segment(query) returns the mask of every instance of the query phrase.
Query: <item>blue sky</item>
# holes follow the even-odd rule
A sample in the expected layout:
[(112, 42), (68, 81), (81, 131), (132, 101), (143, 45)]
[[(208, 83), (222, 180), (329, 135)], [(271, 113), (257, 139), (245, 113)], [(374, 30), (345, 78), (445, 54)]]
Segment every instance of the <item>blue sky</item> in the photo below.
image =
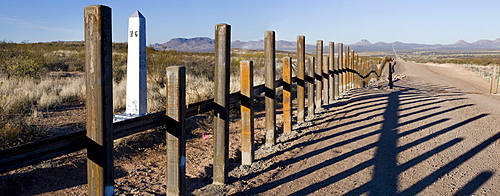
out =
[(19, 42), (79, 41), (83, 40), (83, 8), (88, 5), (103, 4), (111, 7), (113, 16), (113, 42), (126, 42), (128, 17), (137, 9), (147, 18), (147, 44), (166, 42), (172, 38), (213, 37), (215, 24), (226, 23), (232, 26), (232, 40), (246, 41), (263, 39), (265, 30), (275, 30), (277, 40), (295, 41), (298, 35), (305, 35), (307, 43), (314, 44), (316, 40), (340, 42), (351, 44), (365, 38), (373, 43), (378, 41), (389, 42), (399, 41), (407, 43), (450, 44), (462, 39), (471, 43), (481, 39), (500, 39), (500, 0), (411, 0), (308, 0), (304, 1), (294, 0), (252, 0), (248, 1), (238, 0), (166, 0), (162, 1), (144, 0), (97, 1), (83, 0), (30, 0), (2, 1), (0, 9), (0, 40)]

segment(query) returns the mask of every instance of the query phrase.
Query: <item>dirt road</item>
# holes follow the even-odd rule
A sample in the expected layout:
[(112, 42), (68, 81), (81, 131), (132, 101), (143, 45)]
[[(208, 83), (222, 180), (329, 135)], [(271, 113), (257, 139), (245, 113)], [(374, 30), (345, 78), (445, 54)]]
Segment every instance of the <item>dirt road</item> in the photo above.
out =
[(390, 90), (382, 86), (378, 88), (352, 90), (347, 97), (312, 121), (314, 125), (302, 130), (303, 135), (292, 141), (283, 143), (281, 147), (288, 150), (274, 153), (259, 158), (269, 166), (261, 171), (252, 173), (233, 184), (229, 194), (244, 195), (440, 195), (500, 195), (500, 97), (496, 95), (487, 95), (489, 84), (458, 65), (424, 65), (398, 61), (396, 67), (396, 74), (400, 79), (395, 80), (395, 88)]

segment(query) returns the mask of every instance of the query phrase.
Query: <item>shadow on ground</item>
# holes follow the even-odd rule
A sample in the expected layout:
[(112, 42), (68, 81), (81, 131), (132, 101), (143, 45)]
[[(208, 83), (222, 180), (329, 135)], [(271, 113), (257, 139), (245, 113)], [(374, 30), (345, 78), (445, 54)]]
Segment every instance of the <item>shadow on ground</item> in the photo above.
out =
[[(436, 104), (446, 101), (452, 101), (466, 99), (462, 98), (439, 99), (432, 96), (426, 96), (430, 93), (440, 93), (444, 96), (462, 96), (462, 93), (448, 86), (440, 85), (423, 84), (426, 90), (397, 86), (395, 87), (400, 90), (389, 91), (389, 93), (366, 93), (366, 91), (353, 91), (349, 100), (338, 103), (334, 106), (343, 106), (343, 111), (349, 111), (348, 114), (329, 120), (341, 122), (336, 125), (308, 133), (309, 134), (316, 134), (339, 128), (351, 124), (355, 124), (364, 121), (370, 122), (320, 138), (296, 144), (287, 149), (299, 148), (321, 142), (347, 134), (378, 125), (380, 128), (334, 143), (306, 154), (276, 163), (262, 171), (253, 173), (239, 180), (249, 180), (263, 173), (313, 157), (342, 146), (359, 141), (368, 137), (378, 135), (378, 141), (339, 155), (290, 175), (236, 194), (239, 195), (252, 195), (259, 194), (300, 178), (314, 172), (327, 167), (368, 150), (375, 149), (374, 158), (365, 161), (330, 177), (302, 188), (290, 195), (300, 196), (309, 194), (338, 182), (369, 167), (373, 167), (372, 180), (345, 193), (345, 195), (359, 195), (367, 193), (371, 195), (416, 195), (448, 173), (470, 159), (500, 138), (500, 132), (491, 137), (445, 164), (435, 171), (404, 190), (398, 192), (398, 175), (410, 168), (447, 149), (460, 143), (464, 138), (452, 138), (448, 141), (402, 164), (397, 165), (397, 157), (399, 153), (413, 147), (455, 130), (460, 127), (485, 117), (490, 114), (478, 114), (469, 118), (436, 131), (404, 145), (398, 146), (399, 139), (424, 129), (450, 122), (450, 118), (443, 118), (434, 120), (434, 116), (458, 111), (473, 106), (472, 104), (465, 104), (446, 109), (442, 108)], [(456, 193), (456, 195), (470, 195), (494, 175), (492, 171), (483, 171), (471, 180)], [(433, 120), (413, 129), (401, 132), (399, 127), (424, 120)], [(364, 113), (371, 113), (366, 118), (354, 120), (362, 108)], [(284, 153), (284, 150), (265, 156), (260, 160), (266, 160)], [(402, 109), (401, 105), (421, 103), (425, 102), (419, 105)], [(381, 121), (368, 121), (376, 117), (383, 117)], [(402, 116), (411, 119), (401, 123)], [(328, 117), (314, 119), (314, 121), (320, 121)]]

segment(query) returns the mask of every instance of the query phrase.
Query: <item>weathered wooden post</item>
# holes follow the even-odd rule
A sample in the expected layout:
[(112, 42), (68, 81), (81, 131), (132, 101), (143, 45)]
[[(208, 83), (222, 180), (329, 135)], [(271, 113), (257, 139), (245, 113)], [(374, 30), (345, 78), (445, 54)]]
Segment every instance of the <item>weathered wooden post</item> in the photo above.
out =
[(240, 110), (241, 108), (241, 143), (242, 147), (241, 151), (242, 155), (242, 165), (249, 165), (253, 163), (254, 157), (254, 111), (253, 107), (254, 103), (253, 80), (253, 61), (241, 61), (240, 64), (241, 89), (240, 92), (241, 93), (240, 97), (241, 103)]
[(230, 32), (231, 26), (226, 24), (218, 24), (215, 27), (215, 74), (214, 102), (215, 104), (214, 115), (214, 159), (213, 180), (213, 184), (225, 184), (227, 181), (228, 168), (229, 134), (229, 95), (230, 73)]
[(329, 67), (329, 58), (327, 57), (322, 57), (323, 59), (322, 66), (322, 76), (323, 82), (322, 80), (323, 88), (323, 92), (322, 103), (324, 106), (328, 105), (329, 101), (329, 73), (328, 75)]
[(359, 67), (360, 59), (358, 54), (356, 54), (354, 55), (353, 68), (354, 82), (353, 88), (359, 88), (360, 79), (359, 77), (360, 71)]
[(368, 83), (369, 83), (373, 80), (377, 80), (377, 70), (374, 60), (370, 60), (369, 63), (369, 67), (370, 75)]
[(147, 113), (147, 95), (146, 72), (146, 29), (145, 18), (138, 10), (129, 17), (128, 38), (127, 74), (126, 113), (130, 114), (138, 115)]
[(349, 84), (349, 89), (351, 89), (355, 88), (354, 83), (354, 62), (355, 58), (354, 54), (354, 50), (351, 50), (349, 55), (350, 59), (349, 64), (350, 74), (349, 79), (350, 77)]
[(356, 68), (357, 62), (357, 54), (354, 53), (354, 51), (352, 51), (352, 61), (351, 63), (352, 75), (351, 88), (353, 89), (357, 87), (357, 66)]
[(337, 100), (341, 98), (341, 94), (343, 90), (343, 67), (344, 65), (343, 60), (344, 62), (343, 53), (343, 43), (338, 43), (338, 62), (336, 65), (336, 73), (335, 78), (336, 86), (335, 84), (336, 90), (335, 89), (336, 94), (336, 98)]
[(336, 95), (335, 90), (336, 90), (335, 85), (335, 63), (336, 63), (334, 55), (334, 42), (329, 42), (329, 58), (328, 71), (329, 91), (328, 89), (329, 95), (329, 99), (328, 103), (331, 104), (333, 104), (334, 103), (336, 99)]
[(166, 189), (167, 195), (186, 195), (186, 142), (185, 144), (186, 138), (185, 122), (186, 114), (186, 69), (182, 66), (171, 66), (166, 69), (166, 105), (167, 127), (166, 139), (167, 149), (167, 185)]
[(493, 69), (492, 74), (490, 85), (490, 94), (496, 94), (497, 92), (498, 87), (497, 76), (497, 65), (493, 65)]
[(308, 103), (308, 111), (307, 115), (308, 119), (312, 119), (314, 117), (315, 113), (314, 93), (315, 81), (315, 73), (314, 69), (315, 61), (314, 57), (310, 57), (308, 62), (307, 71), (307, 91), (308, 97), (307, 95)]
[(369, 62), (367, 61), (368, 62), (364, 62), (363, 67), (363, 87), (367, 87), (369, 83), (369, 78), (370, 78), (369, 76), (370, 72), (369, 67)]
[(349, 55), (349, 46), (345, 46), (345, 51), (344, 68), (343, 88), (343, 92), (344, 91), (350, 90), (348, 89), (349, 77), (349, 72), (350, 74), (349, 67), (350, 58)]
[(360, 69), (360, 87), (362, 88), (366, 87), (364, 86), (365, 84), (365, 69), (366, 71), (365, 67), (366, 63), (364, 61), (360, 60), (360, 65), (359, 63)]
[(276, 125), (276, 117), (275, 113), (276, 105), (275, 95), (276, 97), (275, 88), (275, 71), (276, 67), (275, 62), (275, 31), (266, 31), (265, 36), (264, 44), (265, 68), (266, 75), (265, 76), (265, 93), (266, 127), (266, 146), (269, 147), (275, 145), (276, 141), (275, 129)]
[(298, 101), (297, 114), (297, 123), (301, 123), (305, 122), (305, 36), (298, 36), (297, 39), (297, 97)]
[(315, 86), (316, 90), (315, 97), (315, 107), (317, 110), (321, 108), (322, 108), (322, 91), (323, 85), (322, 87), (323, 77), (322, 65), (323, 63), (323, 41), (321, 40), (317, 40), (316, 49), (316, 53), (315, 72)]
[(389, 83), (389, 88), (392, 89), (393, 89), (393, 79), (392, 66), (394, 65), (391, 65), (392, 63), (390, 60), (388, 68), (389, 70), (389, 77), (388, 75)]
[(292, 127), (292, 71), (291, 64), (292, 60), (290, 57), (286, 57), (284, 58), (283, 59), (283, 96), (283, 130), (284, 133), (291, 133)]
[(114, 195), (114, 188), (113, 184), (114, 180), (113, 173), (114, 169), (113, 158), (113, 124), (112, 67), (112, 16), (110, 7), (99, 5), (92, 5), (84, 8), (84, 18), (85, 26), (84, 30), (85, 40), (85, 61), (86, 83), (86, 108), (87, 112), (86, 121), (86, 135), (90, 141), (87, 147), (87, 169), (88, 191), (89, 195)]

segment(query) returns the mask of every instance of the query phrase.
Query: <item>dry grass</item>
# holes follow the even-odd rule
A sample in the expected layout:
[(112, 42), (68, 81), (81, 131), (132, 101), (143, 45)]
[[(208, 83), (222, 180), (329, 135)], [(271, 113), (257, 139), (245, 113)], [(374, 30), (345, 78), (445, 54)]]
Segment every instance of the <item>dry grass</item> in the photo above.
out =
[[(33, 130), (31, 125), (27, 123), (36, 118), (41, 118), (40, 111), (47, 111), (72, 99), (77, 98), (81, 100), (85, 99), (85, 77), (48, 77), (40, 79), (24, 78), (12, 78), (0, 77), (0, 142), (1, 148), (13, 146), (27, 141), (26, 136), (31, 134)], [(214, 90), (213, 78), (209, 76), (188, 72), (186, 78), (186, 99), (187, 104), (194, 103), (213, 98)], [(158, 78), (155, 79), (148, 74), (148, 112), (152, 113), (165, 110), (165, 87)], [(125, 111), (126, 101), (126, 76), (113, 81), (113, 105), (114, 113), (121, 113)], [(238, 92), (240, 88), (240, 80), (239, 71), (232, 67), (230, 79), (230, 93)], [(263, 84), (265, 75), (263, 67), (258, 66), (254, 70), (254, 85)], [(281, 78), (281, 72), (278, 71), (276, 79)], [(279, 70), (280, 63), (276, 68)]]
[(30, 118), (37, 118), (40, 111), (48, 110), (73, 98), (80, 97), (84, 97), (85, 92), (83, 76), (69, 79), (65, 78), (45, 78), (40, 80), (25, 78), (0, 78), (0, 147), (3, 148), (29, 141), (33, 133), (30, 124), (28, 123)]

